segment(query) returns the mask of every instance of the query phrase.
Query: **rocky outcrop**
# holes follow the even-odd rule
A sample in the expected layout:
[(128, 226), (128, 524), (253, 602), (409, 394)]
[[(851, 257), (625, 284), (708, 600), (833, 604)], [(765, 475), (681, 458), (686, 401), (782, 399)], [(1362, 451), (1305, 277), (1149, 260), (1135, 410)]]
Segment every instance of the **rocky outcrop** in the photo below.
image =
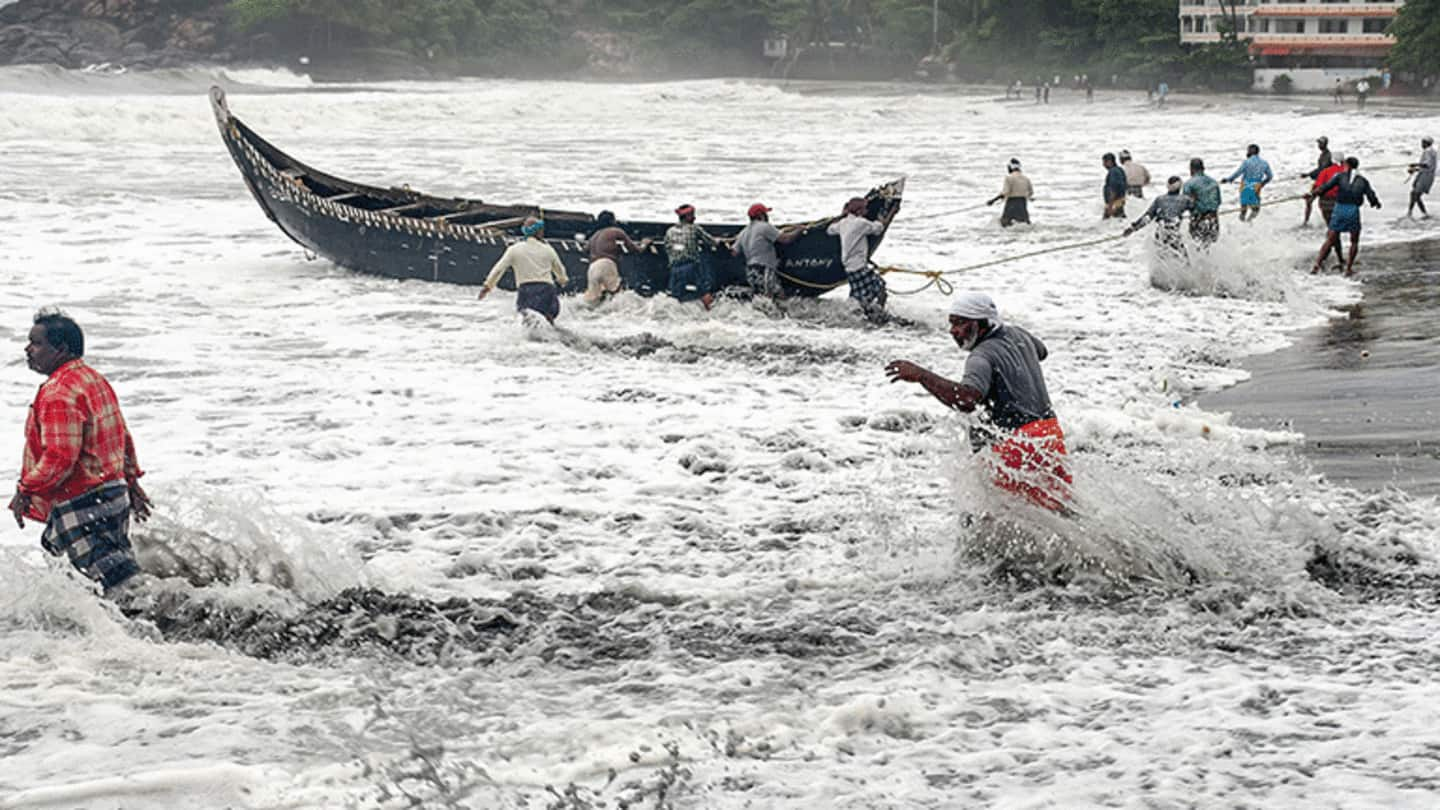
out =
[(185, 13), (176, 12), (174, 0), (21, 0), (0, 9), (0, 64), (52, 63), (69, 68), (82, 68), (101, 63), (122, 64), (131, 67), (170, 67), (202, 61), (224, 61), (230, 57), (221, 40), (225, 13), (223, 1), (187, 3), (192, 10)]

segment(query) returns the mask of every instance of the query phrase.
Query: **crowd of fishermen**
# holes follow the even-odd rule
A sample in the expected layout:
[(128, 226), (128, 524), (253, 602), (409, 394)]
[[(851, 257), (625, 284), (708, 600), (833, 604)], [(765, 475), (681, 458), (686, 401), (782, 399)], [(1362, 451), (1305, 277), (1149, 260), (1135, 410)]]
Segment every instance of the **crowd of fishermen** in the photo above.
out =
[[(1238, 167), (1219, 182), (1208, 175), (1202, 158), (1191, 158), (1187, 180), (1175, 174), (1166, 180), (1166, 193), (1151, 202), (1143, 214), (1123, 231), (1127, 236), (1153, 222), (1157, 225), (1156, 242), (1167, 255), (1187, 257), (1181, 230), (1184, 217), (1189, 214), (1189, 232), (1196, 246), (1203, 250), (1217, 242), (1220, 232), (1221, 183), (1239, 182), (1239, 217), (1242, 222), (1254, 220), (1260, 213), (1262, 190), (1276, 178), (1270, 164), (1260, 156), (1261, 146), (1251, 143)], [(1327, 136), (1316, 139), (1319, 152), (1314, 169), (1299, 176), (1312, 182), (1303, 196), (1306, 203), (1303, 224), (1308, 226), (1316, 200), (1328, 232), (1311, 272), (1319, 273), (1328, 254), (1334, 253), (1340, 270), (1353, 275), (1361, 230), (1360, 207), (1367, 203), (1376, 208), (1382, 207), (1369, 180), (1359, 173), (1359, 158), (1331, 152)], [(1102, 187), (1103, 219), (1125, 219), (1127, 198), (1144, 198), (1144, 188), (1152, 181), (1148, 169), (1124, 149), (1119, 154), (1105, 153), (1100, 160), (1105, 171)], [(1005, 200), (999, 223), (1003, 227), (1030, 222), (1028, 203), (1034, 196), (1034, 186), (1022, 170), (1020, 160), (1011, 158), (1001, 190), (988, 204)], [(1435, 179), (1437, 159), (1431, 136), (1422, 137), (1419, 159), (1407, 166), (1410, 174), (1410, 202), (1407, 215), (1413, 217), (1417, 207), (1423, 219), (1429, 217), (1423, 197), (1431, 191)], [(1341, 255), (1340, 238), (1347, 233), (1350, 237), (1349, 260)]]
[[(129, 538), (130, 518), (143, 521), (151, 514), (133, 441), (110, 383), (84, 361), (85, 341), (80, 326), (62, 312), (42, 311), (35, 316), (25, 350), (28, 367), (45, 377), (27, 416), (22, 470), (9, 508), (22, 529), (27, 518), (44, 523), (40, 545), (51, 554), (68, 557), (74, 568), (111, 595), (126, 594), (140, 572)], [(1031, 504), (1062, 515), (1072, 514), (1071, 477), (1065, 465), (1065, 438), (1052, 407), (1040, 365), (1049, 353), (1044, 343), (1024, 329), (1004, 322), (994, 301), (986, 293), (964, 292), (954, 298), (949, 313), (950, 335), (967, 356), (961, 378), (954, 381), (906, 360), (891, 361), (884, 370), (891, 381), (916, 383), (947, 407), (966, 412), (983, 411), (986, 418), (970, 430), (973, 449), (987, 454), (993, 484)], [(745, 261), (747, 281), (758, 296), (781, 297), (779, 247), (795, 239), (804, 227), (777, 228), (768, 221), (769, 208), (758, 203), (748, 208), (749, 224), (732, 239), (718, 240), (696, 224), (693, 205), (676, 208), (678, 222), (663, 235), (672, 297), (710, 304), (717, 289), (704, 259), (705, 251), (727, 249)], [(1320, 137), (1315, 169), (1300, 176), (1312, 182), (1305, 196), (1307, 225), (1316, 201), (1328, 230), (1314, 273), (1332, 250), (1338, 255), (1340, 234), (1352, 235), (1346, 274), (1352, 273), (1358, 246), (1361, 204), (1381, 205), (1355, 158), (1330, 151), (1328, 138)], [(1190, 178), (1169, 177), (1166, 192), (1125, 230), (1125, 236), (1153, 221), (1162, 247), (1184, 253), (1181, 220), (1188, 212), (1192, 238), (1203, 247), (1219, 238), (1220, 183), (1206, 175), (1202, 159), (1190, 160)], [(518, 309), (536, 311), (552, 321), (559, 313), (558, 291), (569, 281), (562, 261), (544, 238), (544, 221), (532, 217), (523, 224), (524, 239), (510, 246), (486, 278), (479, 297), (485, 298), (507, 270), (516, 274)], [(865, 198), (852, 198), (825, 231), (836, 238), (852, 296), (869, 318), (884, 317), (885, 284), (869, 263), (869, 237), (884, 232), (889, 219), (869, 220)], [(604, 211), (589, 238), (586, 302), (597, 303), (621, 288), (620, 251), (646, 251), (651, 241), (636, 242)], [(1126, 197), (1143, 199), (1150, 172), (1124, 151), (1105, 155), (1104, 218), (1123, 217)], [(1263, 189), (1275, 174), (1252, 143), (1243, 162), (1223, 182), (1241, 181), (1241, 219), (1258, 216)], [(1432, 139), (1424, 137), (1418, 161), (1411, 163), (1410, 213), (1429, 217), (1423, 198), (1433, 185), (1438, 162)], [(1017, 160), (1011, 160), (1003, 192), (988, 202), (1006, 199), (1001, 225), (1029, 221), (1024, 202), (1034, 193)]]

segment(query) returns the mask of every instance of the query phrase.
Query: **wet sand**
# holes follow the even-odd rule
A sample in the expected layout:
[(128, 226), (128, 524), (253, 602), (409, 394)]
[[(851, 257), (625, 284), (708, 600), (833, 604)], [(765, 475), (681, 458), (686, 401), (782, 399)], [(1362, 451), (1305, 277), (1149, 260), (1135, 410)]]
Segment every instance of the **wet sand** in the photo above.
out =
[(1277, 352), (1248, 359), (1243, 366), (1254, 374), (1249, 381), (1199, 401), (1208, 410), (1233, 412), (1237, 424), (1256, 427), (1292, 429), (1305, 434), (1304, 451), (1329, 479), (1371, 491), (1394, 485), (1414, 495), (1440, 494), (1440, 316), (1440, 238), (1367, 250), (1363, 240), (1357, 270), (1364, 283), (1363, 300), (1342, 310), (1347, 316), (1301, 334), (1293, 345)]

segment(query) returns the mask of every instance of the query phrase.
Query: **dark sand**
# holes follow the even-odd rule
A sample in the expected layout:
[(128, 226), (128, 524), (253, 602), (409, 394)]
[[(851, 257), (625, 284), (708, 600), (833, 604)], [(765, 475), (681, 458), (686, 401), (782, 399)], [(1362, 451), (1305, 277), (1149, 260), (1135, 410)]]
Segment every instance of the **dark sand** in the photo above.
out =
[(1440, 239), (1423, 242), (1367, 249), (1363, 242), (1356, 268), (1364, 283), (1364, 298), (1323, 327), (1301, 333), (1294, 345), (1274, 353), (1251, 358), (1242, 365), (1254, 375), (1250, 381), (1199, 400), (1206, 410), (1233, 412), (1237, 424), (1253, 427), (1293, 429), (1306, 434), (1304, 451), (1329, 479), (1369, 491), (1394, 485), (1414, 495), (1440, 494)]

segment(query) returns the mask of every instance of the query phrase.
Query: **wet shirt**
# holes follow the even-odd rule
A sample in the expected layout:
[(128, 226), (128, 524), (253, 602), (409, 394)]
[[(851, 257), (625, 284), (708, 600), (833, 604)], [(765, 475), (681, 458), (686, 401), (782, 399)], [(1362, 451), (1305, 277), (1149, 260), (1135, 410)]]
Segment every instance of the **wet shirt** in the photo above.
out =
[(1331, 152), (1327, 149), (1322, 149), (1317, 161), (1317, 165), (1316, 169), (1306, 175), (1313, 180), (1317, 180), (1320, 174), (1332, 165), (1332, 159)]
[(1118, 164), (1108, 169), (1103, 191), (1104, 200), (1108, 203), (1126, 196), (1128, 185), (1126, 175), (1123, 169)]
[(1195, 206), (1191, 198), (1178, 194), (1167, 194), (1153, 200), (1148, 210), (1133, 223), (1132, 227), (1139, 228), (1153, 220), (1169, 227), (1178, 227), (1185, 211), (1190, 210)]
[[(1328, 182), (1334, 176), (1346, 170), (1346, 167), (1342, 164), (1332, 164), (1320, 172), (1316, 178), (1315, 182), (1312, 186), (1312, 190), (1317, 190)], [(1332, 187), (1322, 195), (1322, 199), (1335, 200), (1338, 195), (1338, 189)]]
[(640, 247), (620, 227), (612, 226), (597, 231), (589, 238), (589, 256), (592, 261), (603, 258), (615, 261), (618, 266), (621, 247), (630, 252), (640, 252)]
[(1219, 185), (1214, 179), (1202, 173), (1191, 177), (1182, 188), (1182, 194), (1190, 197), (1194, 200), (1193, 211), (1197, 214), (1204, 214), (1217, 213), (1220, 206), (1221, 198)]
[(529, 237), (522, 241), (512, 244), (496, 263), (483, 284), (488, 289), (493, 289), (507, 270), (514, 270), (516, 286), (529, 283), (552, 283), (552, 278), (562, 286), (568, 283), (568, 277), (563, 264), (554, 248), (539, 238)]
[(1141, 164), (1133, 160), (1128, 160), (1121, 165), (1126, 176), (1127, 185), (1131, 187), (1142, 187), (1148, 185), (1151, 179), (1150, 175), (1147, 168)]
[(1044, 343), (1025, 330), (1013, 325), (1002, 325), (991, 330), (975, 346), (966, 362), (960, 385), (978, 390), (982, 395), (982, 401), (994, 425), (1006, 429), (1014, 429), (1034, 421), (1054, 417), (1040, 365), (1048, 353)]
[(735, 248), (748, 265), (759, 265), (772, 270), (779, 268), (779, 259), (775, 245), (780, 233), (774, 225), (764, 220), (752, 220), (735, 238)]
[(53, 504), (71, 499), (108, 482), (136, 480), (143, 474), (138, 465), (132, 440), (109, 382), (78, 358), (61, 365), (39, 388), (26, 420), (26, 440), (18, 491), (33, 498), (29, 518), (46, 520)]
[(671, 265), (698, 261), (702, 252), (702, 247), (714, 247), (715, 239), (696, 223), (682, 223), (670, 227), (665, 234), (665, 244), (668, 260)]
[(1033, 195), (1033, 187), (1030, 180), (1021, 172), (1010, 172), (1006, 177), (1002, 186), (1001, 195), (1006, 199), (1020, 198), (1029, 200)]
[(1418, 162), (1418, 172), (1422, 180), (1428, 176), (1433, 179), (1437, 168), (1437, 153), (1434, 147), (1424, 149)]
[(1268, 183), (1275, 177), (1268, 163), (1258, 155), (1253, 155), (1246, 158), (1239, 167), (1226, 178), (1227, 183), (1241, 177), (1242, 182), (1247, 185), (1259, 183)]
[(840, 237), (841, 247), (841, 261), (846, 272), (857, 272), (866, 268), (869, 256), (868, 236), (884, 233), (884, 224), (856, 215), (850, 214), (832, 223), (827, 229), (827, 234)]
[(1354, 171), (1339, 172), (1318, 189), (1319, 194), (1323, 194), (1333, 188), (1337, 190), (1336, 202), (1341, 205), (1348, 204), (1358, 206), (1368, 199), (1372, 206), (1379, 206), (1378, 198), (1366, 178)]

